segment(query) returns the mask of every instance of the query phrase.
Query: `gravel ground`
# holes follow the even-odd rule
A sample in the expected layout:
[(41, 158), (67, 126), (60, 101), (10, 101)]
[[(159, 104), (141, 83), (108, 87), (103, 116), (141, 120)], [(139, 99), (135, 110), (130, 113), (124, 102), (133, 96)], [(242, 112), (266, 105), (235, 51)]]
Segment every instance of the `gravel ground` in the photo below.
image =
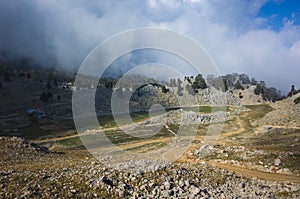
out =
[[(238, 174), (205, 164), (170, 164), (158, 163), (152, 171), (148, 172), (144, 172), (140, 169), (134, 168), (130, 171), (120, 171), (111, 169), (98, 162), (85, 151), (74, 151), (50, 152), (45, 148), (29, 143), (20, 138), (12, 137), (2, 137), (0, 140), (0, 150), (1, 154), (0, 169), (0, 198), (300, 198), (300, 188), (299, 184), (265, 181), (257, 179), (248, 179)], [(127, 165), (131, 165), (129, 161)]]

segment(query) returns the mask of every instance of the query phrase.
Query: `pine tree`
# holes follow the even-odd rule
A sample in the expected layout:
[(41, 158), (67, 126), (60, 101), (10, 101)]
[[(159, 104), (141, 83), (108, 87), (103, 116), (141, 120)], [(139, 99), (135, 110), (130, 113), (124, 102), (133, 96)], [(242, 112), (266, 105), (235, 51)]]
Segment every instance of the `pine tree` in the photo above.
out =
[(290, 97), (294, 95), (297, 94), (297, 90), (296, 90), (294, 85), (292, 85), (291, 88), (290, 92), (288, 94), (289, 98)]
[(235, 83), (234, 88), (237, 89), (244, 89), (244, 88), (240, 82), (239, 80)]
[(181, 84), (178, 84), (177, 87), (177, 94), (178, 96), (182, 96), (183, 95), (182, 90)]
[(195, 91), (194, 90), (190, 84), (187, 84), (186, 87), (187, 92), (188, 90), (189, 95), (193, 95), (194, 96), (195, 95)]
[(195, 79), (195, 80), (192, 85), (193, 89), (206, 89), (207, 87), (207, 85), (204, 79), (201, 74), (198, 74)]

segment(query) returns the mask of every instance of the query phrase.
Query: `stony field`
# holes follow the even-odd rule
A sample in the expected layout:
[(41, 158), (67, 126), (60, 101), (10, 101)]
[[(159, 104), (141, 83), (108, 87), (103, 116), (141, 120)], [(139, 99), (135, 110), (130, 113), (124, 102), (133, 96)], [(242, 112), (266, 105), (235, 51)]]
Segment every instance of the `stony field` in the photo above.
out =
[[(131, 117), (135, 123), (118, 126), (111, 115), (103, 114), (110, 107), (103, 103), (98, 111), (103, 113), (97, 117), (102, 128), (90, 127), (80, 137), (75, 130), (71, 112), (71, 92), (67, 90), (53, 91), (55, 96), (60, 95), (60, 99), (52, 99), (44, 105), (39, 99), (38, 94), (45, 88), (43, 84), (37, 86), (33, 83), (26, 83), (19, 81), (25, 91), (20, 94), (20, 100), (7, 102), (7, 98), (14, 93), (4, 93), (6, 97), (0, 100), (1, 113), (0, 125), (0, 198), (223, 198), (300, 198), (300, 120), (299, 116), (300, 106), (292, 101), (299, 95), (274, 103), (268, 102), (257, 102), (262, 99), (253, 95), (251, 89), (242, 91), (244, 98), (239, 101), (234, 101), (233, 95), (228, 93), (232, 102), (227, 106), (212, 107), (207, 105), (186, 107), (171, 107), (163, 115), (153, 112), (150, 118), (149, 113), (142, 110), (132, 113)], [(125, 157), (126, 161), (117, 168), (107, 164), (108, 158), (95, 158), (85, 147), (82, 140), (103, 144), (102, 149), (112, 152), (110, 148), (97, 140), (101, 136), (107, 137), (113, 145), (124, 151), (135, 155)], [(29, 107), (44, 108), (47, 114), (46, 118), (36, 121), (32, 120), (23, 113)], [(171, 151), (166, 155), (174, 157), (183, 149), (185, 140), (192, 137), (192, 141), (185, 150), (183, 154), (174, 161), (170, 162), (160, 157), (166, 157), (163, 151), (168, 145)], [(206, 135), (209, 129), (216, 129), (222, 124), (221, 131), (216, 143), (210, 143), (211, 137)], [(109, 159), (123, 157), (121, 152), (118, 156), (110, 154)], [(146, 159), (154, 151), (157, 159)], [(135, 154), (143, 155), (144, 159), (136, 159)], [(183, 130), (184, 134), (178, 135), (178, 129)], [(175, 145), (169, 145), (175, 139)], [(12, 90), (17, 85), (10, 85)], [(209, 101), (205, 96), (202, 100)], [(108, 96), (102, 94), (102, 99)], [(158, 133), (153, 134), (158, 128)], [(96, 144), (93, 149), (98, 149)]]

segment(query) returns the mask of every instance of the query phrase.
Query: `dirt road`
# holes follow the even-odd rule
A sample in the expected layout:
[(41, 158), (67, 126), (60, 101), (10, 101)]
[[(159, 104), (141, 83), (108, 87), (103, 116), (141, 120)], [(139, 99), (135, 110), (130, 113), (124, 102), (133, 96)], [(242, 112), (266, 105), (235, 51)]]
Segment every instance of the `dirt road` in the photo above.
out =
[(300, 184), (300, 176), (272, 173), (255, 170), (250, 169), (242, 167), (235, 166), (227, 164), (220, 163), (215, 161), (209, 161), (208, 163), (212, 165), (214, 165), (220, 168), (228, 170), (239, 173), (246, 177), (251, 178), (255, 177), (258, 178), (266, 180), (275, 181), (279, 182), (284, 181), (296, 183)]
[[(178, 158), (177, 154), (182, 152), (184, 149), (185, 155), (181, 157), (178, 162), (187, 162), (194, 163), (205, 162), (208, 164), (216, 166), (220, 168), (228, 170), (239, 173), (244, 176), (249, 178), (253, 178), (253, 177), (266, 180), (275, 181), (286, 181), (300, 184), (300, 177), (295, 175), (291, 175), (272, 173), (256, 170), (246, 168), (227, 164), (222, 163), (215, 161), (204, 161), (196, 158), (192, 158), (187, 155), (195, 149), (200, 147), (201, 143), (197, 144), (192, 144), (187, 151), (186, 148), (180, 147), (169, 150), (166, 154), (161, 154), (165, 158), (171, 160)], [(249, 130), (249, 124), (245, 120), (249, 113), (245, 112), (237, 117), (235, 123), (239, 129), (228, 132), (221, 134), (219, 141), (219, 143), (227, 143), (226, 138), (238, 135), (248, 130)], [(163, 138), (159, 138), (143, 140), (126, 143), (118, 146), (121, 149), (126, 150), (132, 148), (138, 147), (149, 144), (156, 143), (166, 143), (171, 141), (172, 137), (167, 138), (165, 137)], [(51, 142), (73, 138), (78, 137), (78, 134), (68, 136), (59, 138), (53, 138), (44, 140), (36, 141), (36, 143), (40, 143)], [(98, 132), (103, 131), (101, 132), (108, 131), (114, 131), (119, 129), (119, 127), (114, 127), (110, 128), (104, 129), (98, 131)], [(203, 136), (198, 136), (192, 139), (199, 140), (203, 141), (205, 137)], [(94, 131), (85, 133), (86, 135), (95, 133)], [(136, 124), (140, 124), (145, 121), (142, 121)], [(109, 150), (109, 148), (106, 149)]]

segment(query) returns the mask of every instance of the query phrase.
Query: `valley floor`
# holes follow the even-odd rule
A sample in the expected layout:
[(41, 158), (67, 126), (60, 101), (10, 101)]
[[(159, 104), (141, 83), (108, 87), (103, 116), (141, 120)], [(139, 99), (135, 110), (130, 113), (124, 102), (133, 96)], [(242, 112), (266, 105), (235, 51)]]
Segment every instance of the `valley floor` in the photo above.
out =
[[(288, 101), (284, 105), (272, 104), (251, 105), (244, 107), (248, 110), (232, 115), (224, 124), (223, 130), (215, 146), (211, 146), (205, 142), (207, 125), (200, 126), (192, 143), (182, 156), (172, 164), (162, 161), (144, 161), (144, 167), (155, 166), (148, 172), (140, 168), (141, 162), (130, 170), (118, 170), (108, 167), (104, 159), (95, 159), (84, 147), (78, 135), (72, 130), (56, 129), (55, 135), (44, 135), (40, 137), (35, 137), (28, 142), (21, 138), (13, 137), (0, 137), (0, 198), (113, 198), (267, 198), (300, 198), (300, 132), (298, 108)], [(158, 150), (166, 146), (174, 137), (171, 132), (176, 132), (178, 126), (163, 126), (160, 135), (145, 139), (133, 139), (123, 136), (120, 129), (111, 124), (101, 130), (112, 142), (125, 151), (146, 154), (152, 150)], [(292, 106), (289, 115), (295, 116), (287, 119), (280, 117), (283, 107), (288, 107)], [(168, 156), (175, 156), (181, 150), (179, 146), (168, 152)], [(146, 124), (148, 117), (141, 117), (137, 119), (137, 124)], [(47, 133), (52, 131), (54, 123), (46, 123), (43, 128), (48, 127)], [(84, 136), (94, 135), (95, 131), (89, 131)]]

